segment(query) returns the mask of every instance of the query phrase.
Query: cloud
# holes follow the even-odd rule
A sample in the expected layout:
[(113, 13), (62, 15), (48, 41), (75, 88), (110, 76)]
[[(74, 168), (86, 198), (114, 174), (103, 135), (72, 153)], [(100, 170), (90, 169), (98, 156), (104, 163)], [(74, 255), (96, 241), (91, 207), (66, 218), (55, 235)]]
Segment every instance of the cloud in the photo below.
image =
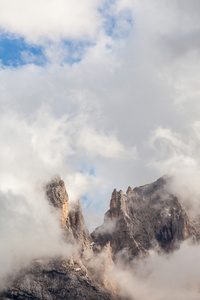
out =
[(191, 124), (190, 129), (186, 134), (174, 132), (168, 128), (157, 128), (152, 134), (151, 142), (156, 152), (156, 157), (151, 161), (151, 165), (164, 173), (168, 173), (173, 177), (169, 187), (169, 191), (178, 197), (180, 202), (181, 202), (190, 218), (195, 222), (195, 225), (199, 226), (200, 191), (198, 181), (199, 183), (200, 171), (200, 163), (198, 151), (200, 141), (198, 132), (199, 122), (197, 121)]
[[(0, 169), (1, 190), (5, 199), (11, 194), (27, 199), (33, 190), (58, 172), (64, 180), (71, 199), (87, 195), (90, 204), (86, 211), (91, 230), (98, 225), (102, 217), (94, 218), (91, 213), (105, 212), (109, 204), (110, 194), (114, 188), (126, 190), (129, 185), (133, 187), (153, 181), (164, 173), (178, 171), (176, 178), (184, 178), (176, 183), (176, 191), (182, 192), (181, 197), (185, 195), (198, 206), (199, 150), (199, 85), (200, 73), (198, 44), (199, 24), (199, 5), (197, 1), (175, 1), (169, 5), (168, 1), (114, 1), (100, 13), (98, 1), (68, 1), (57, 2), (53, 1), (0, 1), (1, 16), (0, 21), (1, 31), (9, 37), (24, 37), (26, 42), (32, 44), (37, 43), (43, 46), (43, 51), (49, 62), (40, 67), (35, 65), (36, 57), (29, 56), (28, 52), (22, 53), (27, 62), (25, 66), (9, 67), (1, 65), (0, 73), (1, 87), (0, 136), (1, 140)], [(91, 166), (95, 168), (95, 174), (88, 174)], [(71, 46), (65, 44), (66, 40), (71, 41)], [(29, 203), (34, 203), (35, 198), (31, 198)], [(82, 45), (79, 41), (86, 41), (86, 45)], [(110, 26), (106, 32), (106, 24)], [(82, 170), (83, 164), (87, 171)]]
[(158, 300), (162, 299), (165, 300), (170, 299), (174, 300), (183, 299), (188, 299), (195, 300), (199, 299), (199, 269), (196, 262), (199, 260), (199, 246), (189, 245), (185, 242), (181, 247), (179, 251), (175, 251), (173, 254), (167, 255), (158, 255), (154, 253), (151, 253), (150, 257), (144, 261), (140, 261), (136, 262), (130, 267), (119, 264), (114, 270), (113, 275), (122, 290), (122, 295), (128, 296), (132, 299), (142, 300), (143, 299)]
[[(45, 167), (38, 167), (40, 175), (46, 177), (44, 170), (49, 174), (61, 172), (61, 176), (68, 181), (68, 178), (87, 176), (87, 187), (99, 180), (105, 192), (101, 197), (107, 206), (113, 188), (126, 190), (128, 185), (132, 187), (152, 181), (170, 170), (171, 166), (192, 164), (197, 151), (189, 153), (187, 142), (182, 141), (182, 137), (198, 118), (199, 111), (198, 96), (198, 80), (199, 76), (198, 53), (178, 52), (173, 50), (174, 31), (183, 36), (182, 43), (187, 45), (187, 35), (183, 35), (179, 20), (181, 16), (177, 5), (168, 7), (166, 1), (161, 1), (158, 6), (154, 0), (150, 3), (146, 1), (115, 1), (109, 7), (107, 17), (120, 15), (120, 12), (129, 8), (133, 14), (134, 21), (128, 36), (123, 37), (117, 39), (101, 30), (95, 36), (95, 43), (85, 48), (84, 53), (80, 61), (71, 65), (63, 63), (59, 64), (65, 56), (66, 50), (63, 43), (52, 43), (49, 48), (45, 48), (46, 54), (49, 58), (50, 64), (43, 66), (36, 66), (32, 64), (15, 68), (2, 68), (0, 72), (1, 84), (1, 105), (5, 120), (10, 118), (6, 111), (14, 111), (17, 122), (13, 127), (18, 126), (23, 133), (26, 128), (29, 142), (32, 141), (32, 146), (24, 144), (24, 149), (31, 148), (32, 153), (30, 161), (34, 161), (33, 166), (39, 164)], [(95, 166), (96, 176), (88, 176), (79, 173), (83, 163), (88, 166)], [(188, 18), (191, 25), (190, 30), (195, 32), (193, 17), (197, 12), (192, 7), (188, 16), (185, 9), (183, 15), (185, 22)], [(152, 168), (148, 162), (166, 160), (172, 154), (178, 159), (175, 165), (174, 159), (165, 164), (159, 163), (160, 168)], [(161, 139), (156, 137), (153, 151), (149, 143), (152, 132), (156, 132), (160, 137), (162, 129), (166, 137)], [(161, 152), (163, 160), (156, 155)], [(41, 10), (41, 14), (46, 14), (45, 10)], [(176, 142), (181, 144), (175, 148)], [(173, 48), (169, 54), (169, 47)], [(122, 30), (124, 25), (119, 25)], [(26, 165), (31, 167), (30, 162)], [(103, 201), (100, 199), (95, 203)]]
[(1, 29), (9, 33), (25, 37), (28, 42), (40, 43), (48, 39), (55, 40), (70, 38), (93, 38), (97, 31), (101, 23), (101, 18), (98, 12), (98, 1), (94, 1), (88, 0), (83, 3), (79, 0), (73, 1), (60, 0), (59, 5), (55, 0), (47, 1), (46, 0), (40, 1), (33, 1), (29, 0), (27, 1), (21, 0), (17, 2), (10, 0), (0, 2), (0, 9), (2, 13), (0, 23)]
[[(74, 117), (70, 114), (63, 115), (59, 118), (53, 115), (50, 111), (49, 107), (44, 105), (35, 111), (32, 111), (32, 116), (28, 118), (13, 111), (6, 109), (1, 116), (0, 123), (1, 128), (0, 137), (3, 142), (2, 144), (0, 158), (0, 170), (1, 190), (5, 193), (11, 192), (22, 195), (26, 198), (32, 193), (32, 189), (42, 186), (46, 182), (50, 180), (55, 174), (59, 174), (66, 183), (66, 187), (70, 197), (70, 201), (75, 201), (86, 194), (90, 200), (90, 210), (95, 211), (95, 207), (101, 203), (102, 217), (105, 210), (105, 205), (110, 196), (109, 182), (105, 182), (103, 175), (98, 170), (98, 175), (91, 172), (87, 167), (94, 164), (99, 170), (96, 162), (105, 164), (108, 159), (116, 163), (116, 161), (129, 161), (130, 157), (135, 160), (135, 148), (126, 147), (111, 133), (99, 132), (92, 125), (89, 120), (80, 114), (75, 115)], [(98, 223), (93, 222), (90, 225), (93, 230)], [(104, 196), (104, 192), (108, 190), (108, 198)], [(81, 170), (84, 162), (86, 170)], [(102, 193), (98, 192), (98, 196), (95, 194), (102, 188)]]
[(44, 44), (49, 40), (54, 42), (58, 42), (61, 40), (96, 40), (98, 34), (104, 29), (110, 34), (114, 36), (119, 36), (130, 31), (132, 18), (131, 14), (132, 8), (130, 1), (113, 1), (105, 0), (101, 2), (88, 0), (83, 3), (79, 0), (72, 1), (61, 0), (58, 5), (55, 0), (47, 1), (45, 0), (41, 1), (21, 0), (17, 2), (10, 0), (8, 1), (1, 1), (0, 6), (2, 13), (0, 21), (0, 27), (2, 32), (10, 34), (10, 36), (21, 36), (25, 38), (28, 43), (33, 43)]
[(100, 133), (99, 134), (92, 129), (90, 129), (84, 128), (78, 138), (78, 143), (80, 147), (84, 149), (93, 155), (98, 155), (110, 158), (122, 158), (120, 157), (128, 158), (132, 155), (133, 159), (136, 157), (136, 148), (134, 147), (131, 149), (127, 151), (121, 143), (117, 140), (115, 136), (112, 135), (108, 136), (105, 135)]
[(70, 257), (73, 249), (71, 245), (64, 242), (63, 235), (59, 222), (59, 215), (53, 210), (45, 199), (45, 195), (39, 190), (32, 188), (33, 189), (28, 191), (31, 193), (25, 196), (11, 192), (4, 193), (0, 191), (0, 225), (1, 223), (0, 238), (1, 242), (0, 257), (1, 269), (0, 274), (1, 286), (2, 286), (8, 275), (13, 275), (14, 272), (29, 264), (32, 260), (45, 257), (46, 258), (50, 258), (54, 256)]

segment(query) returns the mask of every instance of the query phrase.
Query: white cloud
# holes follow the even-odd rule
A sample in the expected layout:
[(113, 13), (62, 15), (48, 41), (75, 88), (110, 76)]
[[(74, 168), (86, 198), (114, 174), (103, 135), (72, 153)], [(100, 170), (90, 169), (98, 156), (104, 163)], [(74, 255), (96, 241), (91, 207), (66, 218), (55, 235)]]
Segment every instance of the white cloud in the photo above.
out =
[(191, 246), (184, 242), (179, 251), (175, 251), (173, 254), (167, 256), (151, 253), (150, 257), (144, 261), (139, 261), (134, 263), (130, 267), (124, 266), (119, 264), (118, 268), (114, 269), (113, 275), (122, 290), (123, 295), (129, 296), (132, 299), (136, 299), (140, 300), (144, 299), (155, 300), (169, 300), (169, 296), (171, 300), (187, 299), (195, 300), (199, 299), (199, 268), (197, 262), (199, 259), (199, 246)]
[(49, 258), (53, 256), (58, 256), (69, 257), (72, 252), (72, 246), (63, 242), (63, 233), (60, 227), (59, 220), (59, 216), (56, 212), (52, 210), (45, 199), (45, 195), (38, 191), (32, 187), (32, 189), (29, 189), (29, 194), (25, 196), (10, 192), (5, 194), (0, 191), (0, 223), (1, 227), (0, 234), (1, 245), (0, 254), (0, 264), (1, 262), (0, 279), (1, 282), (0, 287), (4, 284), (4, 281), (8, 275), (13, 275), (13, 272), (30, 263), (33, 259), (44, 258), (42, 257)]
[(97, 31), (101, 23), (101, 19), (97, 9), (99, 5), (98, 1), (94, 0), (88, 0), (84, 1), (78, 0), (73, 1), (71, 0), (61, 0), (58, 2), (54, 0), (44, 0), (40, 1), (24, 0), (15, 1), (11, 0), (6, 1), (0, 0), (0, 7), (1, 14), (0, 21), (0, 27), (7, 32), (9, 32), (26, 38), (30, 42), (36, 43), (44, 41), (47, 39), (58, 40), (61, 38), (93, 38)]
[(10, 190), (25, 195), (29, 194), (30, 190), (38, 184), (48, 180), (54, 175), (59, 173), (66, 181), (69, 186), (70, 196), (74, 199), (92, 190), (99, 188), (101, 177), (96, 178), (87, 171), (82, 173), (82, 163), (92, 164), (99, 159), (103, 161), (108, 158), (115, 161), (118, 160), (122, 161), (124, 160), (135, 159), (136, 152), (135, 147), (131, 148), (127, 148), (112, 134), (99, 133), (87, 119), (78, 114), (73, 117), (69, 114), (63, 115), (59, 118), (53, 116), (47, 106), (42, 106), (39, 110), (34, 113), (34, 118), (30, 119), (21, 119), (18, 114), (11, 111), (4, 112), (0, 120), (0, 126), (2, 129), (0, 133), (0, 138), (3, 142), (2, 144), (0, 158), (0, 169), (1, 189), (5, 192)]
[[(133, 187), (154, 180), (165, 172), (178, 171), (178, 176), (185, 179), (178, 183), (179, 190), (193, 201), (198, 209), (199, 191), (198, 187), (199, 169), (199, 98), (200, 62), (198, 38), (199, 34), (199, 10), (197, 1), (175, 1), (169, 5), (168, 1), (118, 1), (111, 6), (110, 17), (129, 7), (132, 11), (135, 20), (127, 38), (116, 39), (105, 35), (103, 27), (104, 18), (97, 11), (99, 1), (59, 1), (21, 1), (0, 0), (0, 25), (1, 29), (12, 34), (25, 37), (28, 42), (41, 43), (51, 38), (54, 42), (44, 50), (51, 63), (41, 67), (29, 65), (17, 68), (0, 68), (0, 103), (1, 107), (0, 120), (1, 151), (0, 156), (0, 172), (1, 190), (6, 194), (10, 189), (13, 194), (23, 195), (26, 199), (34, 187), (58, 173), (63, 177), (73, 199), (87, 193), (96, 207), (101, 206), (101, 212), (108, 208), (110, 196), (113, 188), (126, 190), (129, 185)], [(92, 39), (96, 43), (86, 49), (81, 61), (70, 66), (62, 63), (66, 53), (60, 38), (83, 39)], [(82, 165), (95, 167), (95, 176), (82, 171)], [(93, 227), (98, 225), (99, 219), (92, 216)], [(124, 23), (118, 22), (119, 29), (123, 29)], [(35, 199), (31, 198), (29, 202), (33, 204)], [(154, 150), (150, 147), (153, 142)], [(90, 207), (90, 212), (95, 210)]]
[[(64, 55), (62, 45), (56, 44), (47, 52), (53, 64), (45, 67), (26, 66), (15, 70), (8, 69), (0, 71), (1, 83), (1, 99), (3, 108), (12, 109), (23, 119), (30, 121), (42, 105), (47, 105), (54, 116), (61, 119), (65, 115), (74, 120), (73, 126), (67, 127), (70, 136), (74, 135), (73, 143), (67, 140), (60, 139), (62, 153), (56, 152), (55, 143), (52, 147), (55, 153), (44, 155), (50, 145), (44, 145), (41, 126), (34, 125), (35, 130), (41, 130), (41, 134), (34, 138), (40, 142), (40, 156), (49, 161), (53, 158), (63, 156), (65, 146), (68, 152), (73, 151), (74, 139), (79, 145), (79, 157), (76, 164), (73, 160), (75, 170), (83, 157), (82, 153), (87, 153), (87, 162), (95, 163), (99, 166), (98, 152), (103, 146), (102, 156), (110, 157), (112, 148), (114, 148), (113, 155), (117, 158), (122, 152), (124, 157), (129, 157), (129, 160), (112, 163), (105, 159), (98, 171), (103, 174), (107, 173), (108, 166), (113, 169), (110, 181), (121, 188), (126, 189), (126, 185), (140, 184), (153, 179), (162, 174), (162, 170), (154, 171), (147, 169), (146, 165), (152, 158), (152, 153), (148, 143), (150, 132), (156, 128), (172, 128), (172, 132), (178, 132), (195, 120), (199, 112), (198, 97), (198, 80), (199, 76), (198, 53), (194, 56), (176, 49), (173, 42), (175, 28), (178, 36), (182, 29), (179, 22), (181, 15), (178, 9), (174, 6), (168, 7), (165, 1), (158, 2), (136, 1), (117, 1), (112, 7), (111, 12), (115, 13), (128, 7), (133, 10), (134, 18), (134, 25), (129, 37), (123, 40), (114, 40), (101, 32), (96, 37), (97, 44), (88, 48), (81, 62), (70, 66), (58, 66), (59, 57)], [(183, 15), (185, 22), (189, 20), (191, 32), (196, 30), (193, 20), (193, 13), (198, 14), (192, 8), (188, 17), (185, 9)], [(137, 163), (130, 154), (136, 145), (137, 151)], [(165, 138), (165, 142), (162, 147), (162, 151), (166, 152), (169, 140)], [(122, 178), (117, 170), (122, 170), (126, 177)], [(183, 45), (187, 44), (187, 35), (182, 40)], [(21, 3), (21, 11), (23, 11), (26, 4)], [(86, 129), (86, 141), (82, 136)], [(62, 121), (59, 125), (63, 134)], [(170, 140), (171, 150), (175, 148)], [(112, 143), (105, 142), (109, 137)], [(80, 145), (79, 136), (82, 140), (82, 146)], [(37, 1), (30, 5), (38, 5)], [(71, 7), (75, 12), (75, 4)], [(46, 11), (41, 9), (41, 15)], [(56, 130), (49, 125), (50, 130)], [(189, 101), (192, 94), (193, 101)], [(93, 131), (96, 135), (93, 140)], [(27, 26), (27, 32), (31, 29)], [(78, 127), (83, 129), (77, 131)], [(6, 5), (4, 1), (1, 5)]]
[(178, 197), (180, 202), (186, 210), (189, 216), (199, 227), (200, 191), (199, 187), (200, 169), (199, 142), (200, 142), (198, 128), (199, 130), (199, 122), (197, 121), (191, 125), (186, 133), (180, 133), (174, 132), (170, 129), (158, 128), (152, 135), (151, 141), (156, 152), (154, 157), (150, 164), (159, 170), (164, 174), (167, 173), (171, 174), (173, 179), (169, 188), (172, 193)]
[(123, 158), (125, 159), (130, 157), (135, 158), (136, 156), (136, 149), (135, 147), (129, 150), (126, 150), (122, 144), (118, 141), (114, 135), (107, 135), (100, 133), (96, 132), (92, 129), (84, 128), (78, 137), (78, 144), (90, 154), (96, 156), (96, 155), (105, 157), (110, 158), (119, 158), (117, 159)]

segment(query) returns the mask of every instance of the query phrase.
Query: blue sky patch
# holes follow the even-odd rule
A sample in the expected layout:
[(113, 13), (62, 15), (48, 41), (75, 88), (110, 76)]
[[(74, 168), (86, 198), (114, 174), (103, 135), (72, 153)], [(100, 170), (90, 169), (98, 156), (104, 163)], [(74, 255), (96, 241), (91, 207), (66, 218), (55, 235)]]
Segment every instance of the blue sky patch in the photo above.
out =
[(89, 208), (91, 204), (92, 201), (91, 200), (88, 194), (84, 194), (86, 195), (81, 196), (81, 203), (84, 210)]
[(83, 163), (81, 169), (77, 171), (79, 171), (81, 173), (87, 173), (91, 176), (96, 176), (95, 171), (95, 167), (94, 166), (90, 166), (85, 163)]
[[(10, 67), (17, 67), (28, 64), (34, 64), (40, 66), (44, 66), (49, 63), (57, 63), (61, 65), (67, 64), (71, 65), (80, 62), (83, 58), (88, 48), (95, 45), (94, 41), (72, 39), (62, 40), (57, 44), (49, 40), (44, 46), (33, 44), (28, 44), (24, 37), (19, 37), (0, 31), (0, 62), (1, 66)], [(124, 9), (118, 12), (113, 8), (117, 0), (107, 0), (99, 10), (99, 12), (102, 16), (104, 21), (103, 25), (105, 33), (113, 39), (119, 39), (124, 38), (130, 34), (133, 24), (133, 17), (131, 11), (127, 9)]]
[[(0, 37), (0, 59), (1, 65), (6, 66), (13, 67), (17, 67), (28, 64), (34, 64), (39, 66), (43, 66), (47, 64), (47, 63), (51, 63), (51, 59), (54, 59), (54, 56), (48, 57), (48, 52), (45, 51), (52, 48), (51, 47), (55, 45), (51, 42), (48, 43), (43, 47), (39, 45), (32, 45), (27, 43), (23, 37), (16, 38), (6, 34), (2, 34)], [(95, 45), (90, 42), (86, 41), (72, 40), (64, 40), (59, 43), (56, 47), (63, 49), (61, 53), (56, 59), (56, 63), (62, 64), (68, 64), (73, 65), (71, 64), (77, 63), (81, 61), (84, 55), (87, 48)]]
[(133, 16), (131, 11), (127, 9), (124, 9), (119, 12), (115, 13), (113, 9), (112, 11), (112, 6), (114, 5), (116, 1), (114, 0), (110, 0), (105, 3), (103, 7), (99, 9), (99, 11), (103, 17), (104, 19), (104, 29), (106, 34), (111, 37), (115, 39), (118, 39), (123, 38), (128, 36), (132, 28), (134, 23), (133, 20)]
[(43, 51), (42, 47), (38, 46), (29, 45), (25, 42), (24, 38), (14, 38), (6, 36), (7, 35), (3, 35), (1, 36), (0, 37), (0, 56), (1, 64), (5, 66), (9, 66), (16, 67), (27, 64), (33, 63), (37, 65), (44, 65), (46, 61), (46, 59), (43, 53)]
[[(62, 65), (68, 64), (71, 65), (78, 63), (83, 59), (85, 54), (89, 47), (95, 46), (95, 41), (91, 41), (83, 39), (68, 39), (55, 43), (52, 41), (46, 41), (45, 45), (30, 44), (22, 37), (17, 37), (2, 31), (0, 31), (0, 65), (3, 67), (17, 67), (29, 64), (34, 64), (40, 66), (44, 66), (50, 63), (56, 63)], [(108, 0), (99, 8), (99, 12), (103, 18), (104, 22), (103, 23), (104, 32), (113, 39), (119, 39), (127, 37), (130, 33), (133, 26), (133, 20), (132, 11), (125, 9), (116, 12), (114, 8), (117, 0)]]
[(94, 44), (94, 43), (88, 41), (72, 40), (67, 40), (63, 41), (63, 48), (65, 49), (65, 53), (63, 59), (63, 63), (73, 64), (81, 61), (84, 55), (87, 48), (95, 45)]

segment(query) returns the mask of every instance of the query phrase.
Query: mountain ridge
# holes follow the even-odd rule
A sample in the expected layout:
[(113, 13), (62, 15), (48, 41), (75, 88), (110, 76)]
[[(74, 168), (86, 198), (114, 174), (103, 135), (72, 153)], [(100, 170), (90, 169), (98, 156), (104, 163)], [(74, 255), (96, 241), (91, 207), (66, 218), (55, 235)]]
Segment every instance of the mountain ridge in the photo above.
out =
[[(126, 194), (121, 191), (114, 190), (110, 202), (110, 209), (106, 212), (103, 225), (94, 230), (91, 235), (94, 241), (98, 242), (99, 241), (102, 246), (109, 240), (115, 255), (125, 248), (128, 250), (127, 256), (129, 255), (133, 258), (139, 254), (143, 254), (151, 249), (155, 249), (167, 252), (171, 250), (175, 250), (178, 246), (179, 242), (183, 241), (189, 237), (199, 239), (199, 232), (189, 220), (187, 215), (183, 208), (179, 202), (177, 197), (168, 192), (167, 188), (170, 178), (165, 176), (160, 178), (155, 182), (132, 189), (129, 187)], [(107, 229), (113, 224), (114, 223), (111, 231), (107, 234)]]
[(116, 262), (121, 261), (125, 264), (132, 262), (135, 259), (143, 259), (149, 255), (149, 251), (153, 250), (159, 253), (169, 253), (175, 251), (183, 241), (189, 238), (193, 239), (194, 242), (199, 241), (199, 232), (190, 221), (186, 213), (175, 195), (172, 195), (168, 190), (168, 184), (170, 177), (165, 176), (152, 183), (134, 188), (128, 187), (126, 194), (121, 191), (114, 190), (111, 197), (109, 210), (105, 214), (104, 223), (93, 231), (90, 235), (85, 224), (81, 205), (80, 201), (70, 204), (64, 181), (58, 176), (46, 185), (45, 191), (47, 199), (52, 207), (58, 211), (60, 216), (60, 223), (63, 230), (65, 242), (73, 244), (74, 250), (71, 256), (67, 258), (61, 257), (54, 258), (47, 260), (35, 261), (28, 267), (20, 271), (17, 276), (9, 279), (10, 283), (4, 290), (0, 292), (0, 299), (44, 299), (48, 300), (59, 299), (81, 299), (118, 300), (131, 299), (121, 294), (120, 288), (110, 274), (114, 267)]

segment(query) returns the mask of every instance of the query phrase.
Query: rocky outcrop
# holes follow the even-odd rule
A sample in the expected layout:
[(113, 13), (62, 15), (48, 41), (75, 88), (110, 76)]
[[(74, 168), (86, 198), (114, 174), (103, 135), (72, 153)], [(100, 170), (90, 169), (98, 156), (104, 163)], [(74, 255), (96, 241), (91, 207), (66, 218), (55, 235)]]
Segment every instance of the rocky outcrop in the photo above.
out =
[(96, 248), (98, 246), (93, 243), (91, 245), (95, 251), (92, 257), (88, 261), (87, 268), (90, 275), (95, 281), (97, 284), (102, 285), (108, 290), (112, 292), (113, 295), (117, 295), (119, 291), (117, 286), (114, 280), (113, 279), (112, 272), (114, 268), (114, 263), (112, 257), (112, 249), (110, 245), (110, 243), (106, 244), (104, 247)]
[(61, 219), (61, 223), (67, 237), (70, 241), (79, 246), (78, 248), (78, 252), (73, 254), (73, 258), (72, 259), (73, 263), (79, 264), (82, 269), (86, 270), (88, 275), (93, 279), (93, 283), (104, 287), (108, 291), (110, 291), (113, 295), (116, 294), (116, 289), (115, 285), (106, 274), (111, 267), (112, 269), (113, 263), (110, 246), (109, 242), (108, 244), (98, 248), (98, 246), (94, 246), (88, 230), (85, 224), (80, 200), (68, 204), (69, 200), (65, 187), (64, 182), (57, 176), (51, 183), (47, 185), (47, 193), (48, 198), (54, 207), (60, 209)]
[(94, 284), (87, 274), (86, 270), (76, 263), (66, 261), (58, 259), (45, 262), (43, 261), (34, 262), (29, 268), (23, 270), (20, 274), (14, 281), (11, 287), (0, 293), (0, 299), (4, 300), (13, 299), (23, 300), (27, 299), (46, 300), (76, 300), (80, 300), (84, 299), (91, 300), (115, 300), (118, 298)]
[(0, 299), (27, 299), (50, 300), (68, 299), (73, 300), (77, 299), (100, 300), (122, 300), (117, 294), (115, 284), (106, 276), (106, 272), (113, 263), (111, 255), (111, 250), (109, 246), (101, 247), (97, 251), (93, 251), (94, 247), (87, 228), (85, 224), (80, 201), (73, 203), (69, 203), (69, 198), (63, 181), (57, 176), (45, 188), (48, 201), (58, 211), (66, 242), (71, 242), (74, 246), (74, 250), (70, 258), (66, 259), (61, 258), (43, 259), (33, 262), (29, 267), (19, 271), (16, 277), (11, 277), (7, 279), (8, 285), (3, 291), (0, 291)]
[(91, 242), (91, 238), (88, 230), (85, 224), (81, 204), (79, 199), (77, 202), (69, 204), (69, 198), (65, 186), (63, 179), (62, 181), (58, 175), (46, 186), (46, 194), (48, 199), (53, 206), (60, 211), (61, 224), (64, 230), (68, 241), (74, 243), (78, 243), (81, 248), (82, 252), (90, 247)]
[(110, 204), (110, 209), (106, 212), (103, 225), (99, 227), (90, 235), (85, 224), (80, 201), (71, 204), (64, 183), (59, 177), (54, 178), (46, 187), (46, 192), (47, 198), (53, 208), (57, 210), (60, 215), (61, 224), (66, 242), (74, 245), (74, 251), (70, 258), (53, 258), (48, 260), (42, 259), (34, 262), (27, 268), (22, 270), (14, 277), (8, 279), (9, 284), (4, 290), (0, 292), (0, 299), (26, 299), (51, 300), (58, 299), (119, 300), (126, 300), (120, 297), (120, 290), (113, 279), (114, 265), (115, 261), (119, 259), (129, 263), (136, 257), (146, 257), (150, 249), (167, 252), (172, 251), (177, 248), (180, 242), (188, 238), (199, 239), (199, 233), (190, 221), (187, 215), (176, 196), (171, 194), (168, 189), (170, 178), (165, 176), (157, 180), (156, 182), (133, 189), (129, 187), (125, 195), (122, 191), (113, 190)]
[(50, 202), (55, 208), (59, 209), (60, 213), (60, 217), (62, 226), (65, 227), (70, 228), (69, 219), (68, 217), (69, 213), (69, 199), (65, 186), (64, 181), (58, 176), (56, 176), (52, 181), (45, 186), (47, 198)]
[(75, 240), (79, 242), (81, 245), (83, 253), (86, 249), (90, 248), (90, 245), (92, 241), (88, 230), (85, 224), (80, 200), (76, 200), (78, 201), (74, 203), (71, 203), (70, 208), (69, 215), (69, 219), (70, 227), (71, 229)]
[(189, 220), (187, 215), (176, 197), (168, 192), (168, 185), (170, 180), (171, 179), (165, 176), (153, 183), (133, 189), (129, 187), (125, 195), (122, 191), (117, 192), (116, 190), (113, 191), (110, 203), (110, 208), (105, 215), (104, 224), (95, 230), (91, 235), (95, 243), (96, 242), (103, 246), (110, 241), (114, 256), (119, 255), (126, 257), (129, 260), (138, 255), (145, 255), (149, 249), (154, 249), (167, 252), (176, 248), (180, 242), (190, 237), (198, 238), (198, 232)]

